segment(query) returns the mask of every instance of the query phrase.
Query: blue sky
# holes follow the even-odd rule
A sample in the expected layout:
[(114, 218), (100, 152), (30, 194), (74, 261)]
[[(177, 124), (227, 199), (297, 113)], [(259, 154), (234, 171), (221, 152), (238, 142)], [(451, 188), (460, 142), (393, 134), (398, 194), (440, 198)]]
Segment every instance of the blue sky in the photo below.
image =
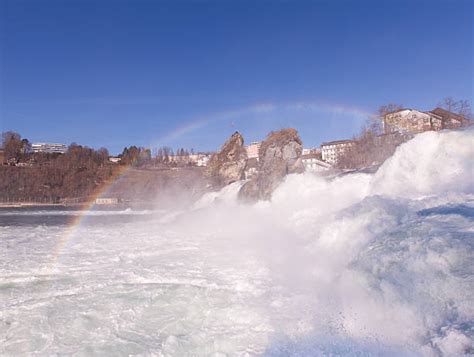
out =
[(444, 96), (473, 100), (473, 3), (467, 0), (411, 1), (396, 0), (380, 1), (238, 1), (56, 0), (0, 0), (1, 62), (0, 131), (15, 130), (32, 141), (75, 142), (94, 147), (106, 146), (114, 154), (127, 145), (185, 147), (200, 150), (215, 150), (235, 130), (241, 131), (248, 142), (261, 139), (271, 130), (292, 126), (298, 129), (307, 148), (318, 145), (323, 141), (350, 137), (357, 132), (367, 115), (385, 103), (394, 102), (426, 110), (433, 108)]

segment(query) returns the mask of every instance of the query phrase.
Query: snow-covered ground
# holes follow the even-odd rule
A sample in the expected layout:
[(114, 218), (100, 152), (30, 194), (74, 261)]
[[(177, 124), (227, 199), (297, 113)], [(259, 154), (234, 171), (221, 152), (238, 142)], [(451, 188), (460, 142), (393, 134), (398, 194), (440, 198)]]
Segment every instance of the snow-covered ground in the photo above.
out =
[(474, 130), (422, 134), (404, 145), (374, 174), (351, 174), (329, 180), (310, 174), (290, 175), (273, 195), (272, 201), (246, 206), (237, 203), (236, 196), (240, 183), (233, 184), (219, 193), (209, 194), (187, 210), (179, 212), (89, 212), (74, 228), (66, 222), (78, 222), (77, 213), (66, 211), (29, 211), (26, 216), (35, 217), (22, 224), (17, 211), (0, 210), (0, 257), (0, 354), (153, 355), (175, 356), (198, 355), (409, 355), (448, 356), (474, 353)]

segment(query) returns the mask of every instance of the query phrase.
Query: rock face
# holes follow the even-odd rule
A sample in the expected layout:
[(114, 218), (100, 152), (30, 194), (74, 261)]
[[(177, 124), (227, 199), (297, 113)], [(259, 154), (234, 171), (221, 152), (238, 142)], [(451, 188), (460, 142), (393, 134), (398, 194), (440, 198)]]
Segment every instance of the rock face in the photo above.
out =
[(242, 136), (239, 132), (235, 132), (226, 142), (222, 147), (220, 151), (212, 156), (208, 164), (208, 174), (214, 182), (215, 185), (221, 187), (236, 181), (243, 179), (247, 160), (247, 154), (244, 145), (244, 140)]
[(261, 146), (259, 152), (258, 174), (251, 180), (242, 187), (239, 193), (239, 199), (248, 202), (254, 202), (261, 199), (266, 200), (270, 199), (273, 192), (287, 174), (304, 172), (304, 167), (301, 160), (302, 150), (302, 143), (296, 130), (291, 128), (275, 132), (271, 132)]

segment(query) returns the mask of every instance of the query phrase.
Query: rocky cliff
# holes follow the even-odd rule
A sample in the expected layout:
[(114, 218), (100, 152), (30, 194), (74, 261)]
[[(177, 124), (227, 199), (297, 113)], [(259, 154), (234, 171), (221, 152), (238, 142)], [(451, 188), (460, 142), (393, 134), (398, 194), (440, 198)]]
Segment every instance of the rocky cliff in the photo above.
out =
[(301, 160), (302, 150), (302, 143), (297, 131), (291, 128), (287, 128), (276, 132), (271, 132), (261, 146), (259, 152), (258, 174), (243, 186), (239, 193), (239, 198), (245, 202), (254, 202), (261, 199), (266, 200), (270, 199), (273, 192), (287, 174), (304, 172), (304, 167)]
[(224, 186), (236, 181), (243, 179), (247, 158), (247, 154), (244, 145), (244, 140), (242, 136), (239, 132), (235, 132), (226, 142), (222, 147), (220, 151), (212, 156), (208, 164), (208, 168), (207, 173), (213, 181), (215, 186), (220, 187)]

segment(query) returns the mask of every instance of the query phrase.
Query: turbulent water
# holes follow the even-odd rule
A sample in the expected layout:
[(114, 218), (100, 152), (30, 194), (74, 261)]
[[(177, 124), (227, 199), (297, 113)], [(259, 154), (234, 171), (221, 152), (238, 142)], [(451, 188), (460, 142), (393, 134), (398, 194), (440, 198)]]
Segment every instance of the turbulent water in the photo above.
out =
[(402, 146), (375, 174), (351, 174), (329, 179), (310, 174), (292, 175), (275, 191), (271, 202), (261, 202), (253, 206), (238, 205), (235, 197), (241, 183), (236, 183), (219, 192), (206, 195), (192, 207), (183, 211), (91, 211), (73, 228), (79, 212), (55, 210), (2, 210), (0, 214), (0, 354), (151, 355), (175, 356), (196, 355), (267, 355), (271, 356), (360, 355), (405, 355), (450, 356), (474, 354), (474, 130), (421, 134)]

